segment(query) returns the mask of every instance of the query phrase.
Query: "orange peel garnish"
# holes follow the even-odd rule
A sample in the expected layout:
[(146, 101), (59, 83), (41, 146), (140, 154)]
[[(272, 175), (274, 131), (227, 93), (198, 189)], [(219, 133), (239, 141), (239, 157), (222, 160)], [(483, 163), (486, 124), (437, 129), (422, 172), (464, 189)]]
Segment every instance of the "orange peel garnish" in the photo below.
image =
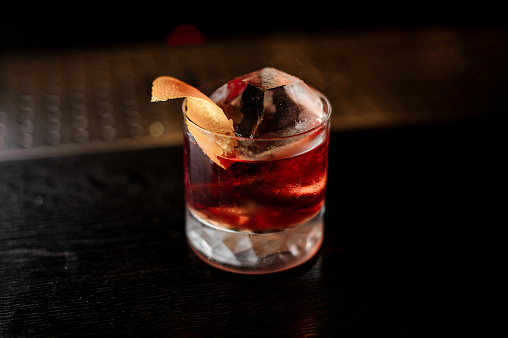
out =
[[(223, 168), (227, 168), (229, 161), (221, 161), (221, 158), (230, 154), (236, 145), (236, 141), (232, 138), (215, 135), (220, 134), (230, 136), (235, 136), (233, 124), (233, 120), (227, 118), (222, 109), (214, 103), (211, 99), (196, 88), (178, 79), (168, 76), (160, 76), (153, 81), (151, 102), (163, 101), (180, 98), (187, 98), (186, 105), (186, 115), (195, 125), (187, 121), (187, 126), (189, 131), (194, 137), (198, 145), (209, 158), (218, 165)], [(208, 131), (214, 134), (207, 133), (204, 131)]]

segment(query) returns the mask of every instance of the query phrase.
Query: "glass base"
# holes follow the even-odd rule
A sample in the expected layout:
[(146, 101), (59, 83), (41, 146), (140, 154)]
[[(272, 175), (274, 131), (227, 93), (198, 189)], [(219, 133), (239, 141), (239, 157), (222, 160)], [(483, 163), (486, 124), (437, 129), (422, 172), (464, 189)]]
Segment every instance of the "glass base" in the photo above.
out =
[(271, 233), (245, 233), (219, 228), (207, 223), (196, 217), (188, 208), (186, 214), (186, 231), (188, 242), (195, 253), (204, 261), (218, 268), (232, 272), (246, 274), (263, 274), (286, 270), (302, 264), (312, 258), (318, 252), (323, 240), (324, 224), (323, 220), (324, 206), (319, 214), (307, 222), (285, 230)]

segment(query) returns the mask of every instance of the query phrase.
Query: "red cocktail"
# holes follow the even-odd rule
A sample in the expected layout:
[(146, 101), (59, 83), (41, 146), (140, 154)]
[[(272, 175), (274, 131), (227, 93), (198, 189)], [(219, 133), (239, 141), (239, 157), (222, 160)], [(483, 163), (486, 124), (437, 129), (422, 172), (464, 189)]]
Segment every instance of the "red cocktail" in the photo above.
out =
[[(330, 104), (322, 94), (304, 84), (301, 80), (273, 69), (265, 69), (235, 79), (214, 90), (210, 97), (233, 122), (236, 135), (225, 135), (207, 131), (199, 126), (187, 116), (184, 104), (184, 162), (187, 214), (186, 231), (191, 248), (205, 261), (220, 268), (235, 272), (255, 274), (284, 270), (305, 262), (317, 252), (323, 240), (323, 222), (328, 150)], [(214, 151), (204, 148), (203, 143), (216, 145), (218, 150)]]
[[(319, 214), (324, 202), (327, 173), (327, 158), (328, 140), (326, 136), (326, 125), (307, 136), (296, 141), (311, 147), (300, 154), (288, 154), (275, 155), (268, 160), (230, 158), (227, 169), (222, 168), (209, 159), (192, 139), (191, 133), (185, 133), (184, 148), (186, 199), (189, 209), (204, 221), (218, 227), (245, 232), (258, 233), (280, 231), (308, 221)], [(298, 152), (303, 150), (289, 144), (287, 147)], [(259, 141), (267, 144), (277, 142), (272, 140), (266, 141)]]
[(186, 234), (190, 246), (198, 256), (211, 265), (233, 272), (252, 274), (261, 274), (284, 270), (299, 265), (313, 257), (322, 243), (324, 227), (323, 221), (328, 149), (330, 105), (326, 97), (296, 77), (272, 68), (264, 69), (238, 77), (220, 86), (201, 91), (175, 78), (164, 76), (155, 79), (152, 90), (152, 102), (185, 97), (184, 112), (184, 164), (186, 207)]

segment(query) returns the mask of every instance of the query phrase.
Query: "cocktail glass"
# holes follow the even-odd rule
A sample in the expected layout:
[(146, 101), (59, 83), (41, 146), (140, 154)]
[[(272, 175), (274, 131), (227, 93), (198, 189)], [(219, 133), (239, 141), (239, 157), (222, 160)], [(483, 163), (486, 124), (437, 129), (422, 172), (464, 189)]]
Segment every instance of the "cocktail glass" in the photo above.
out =
[[(281, 137), (238, 137), (214, 133), (203, 129), (187, 118), (185, 102), (183, 106), (184, 124), (184, 167), (186, 210), (186, 233), (189, 244), (198, 257), (217, 268), (242, 274), (262, 274), (286, 270), (302, 264), (312, 258), (318, 251), (322, 243), (324, 233), (325, 191), (326, 183), (331, 105), (325, 96), (316, 90), (312, 89), (322, 102), (322, 122), (311, 128), (293, 135)], [(213, 161), (202, 151), (194, 135), (199, 135), (200, 140), (234, 145), (234, 155), (221, 157), (219, 162)], [(200, 88), (203, 93), (210, 95), (218, 86)]]

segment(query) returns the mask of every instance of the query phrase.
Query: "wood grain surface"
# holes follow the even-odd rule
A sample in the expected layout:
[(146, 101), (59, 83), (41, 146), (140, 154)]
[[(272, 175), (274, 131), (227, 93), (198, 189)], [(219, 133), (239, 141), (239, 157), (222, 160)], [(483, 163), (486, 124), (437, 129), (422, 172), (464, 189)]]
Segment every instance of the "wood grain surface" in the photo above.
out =
[[(474, 222), (483, 212), (478, 196), (486, 196), (494, 164), (492, 154), (499, 137), (498, 124), (489, 119), (392, 130), (334, 133), (331, 137), (326, 219), (326, 237), (322, 248), (313, 261), (290, 271), (262, 276), (243, 276), (220, 271), (205, 264), (192, 254), (185, 240), (182, 158), (182, 147), (142, 150), (0, 163), (0, 337), (108, 335), (188, 337), (255, 336), (307, 337), (312, 336), (374, 337), (427, 336), (458, 332), (451, 315), (461, 307), (459, 286), (467, 282), (469, 273), (480, 268), (466, 249), (473, 237), (465, 226), (465, 221)], [(481, 135), (480, 143), (470, 135)]]

